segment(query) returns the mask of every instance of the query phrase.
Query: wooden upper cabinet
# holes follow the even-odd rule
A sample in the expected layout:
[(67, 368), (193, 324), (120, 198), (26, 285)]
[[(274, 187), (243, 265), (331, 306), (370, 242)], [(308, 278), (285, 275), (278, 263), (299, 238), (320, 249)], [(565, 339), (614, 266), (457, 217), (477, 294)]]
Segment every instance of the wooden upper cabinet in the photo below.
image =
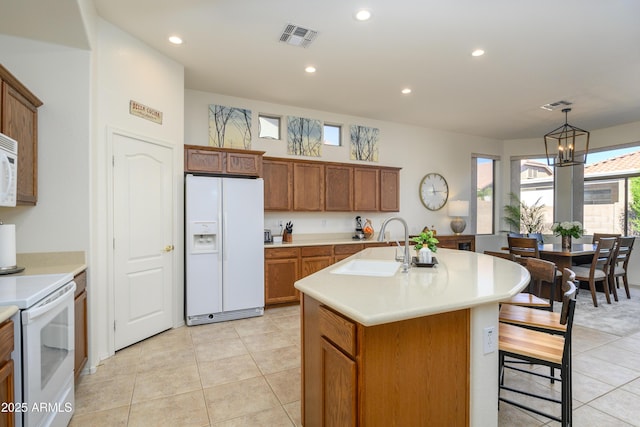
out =
[(357, 165), (343, 163), (293, 159), (289, 158), (265, 157), (262, 162), (263, 175), (265, 183), (265, 211), (328, 211), (343, 212), (366, 211), (383, 211), (392, 212), (399, 211), (399, 174), (400, 168)]
[(234, 175), (239, 175), (262, 176), (262, 170), (263, 166), (262, 159), (262, 154), (239, 152), (226, 152), (226, 173)]
[(353, 201), (353, 168), (345, 165), (336, 165), (328, 164), (325, 168), (325, 211), (353, 211), (354, 204)]
[(355, 211), (376, 211), (380, 210), (380, 196), (379, 184), (380, 174), (378, 168), (370, 168), (354, 167), (354, 207)]
[(380, 210), (384, 212), (397, 212), (400, 210), (399, 201), (399, 169), (393, 168), (382, 168), (380, 171)]
[(17, 204), (26, 205), (35, 205), (37, 201), (37, 168), (38, 124), (37, 109), (43, 103), (21, 83), (6, 69), (0, 64), (0, 132), (16, 140), (18, 144), (18, 169), (17, 192)]
[(292, 194), (293, 190), (293, 163), (289, 161), (284, 161), (265, 158), (263, 162), (264, 192), (264, 209), (267, 211), (288, 211), (292, 210), (293, 204), (293, 198)]
[(324, 171), (324, 164), (316, 162), (295, 162), (293, 165), (293, 194), (294, 200), (293, 205), (293, 209), (299, 211), (324, 211), (324, 188), (325, 184)]
[(185, 172), (221, 173), (224, 171), (223, 158), (224, 154), (220, 151), (206, 150), (205, 147), (197, 148), (195, 146), (191, 147), (185, 146), (185, 154), (184, 158), (185, 164)]
[(184, 166), (185, 172), (204, 173), (225, 175), (259, 177), (262, 176), (262, 156), (264, 152), (259, 151), (243, 150), (193, 145), (184, 145)]

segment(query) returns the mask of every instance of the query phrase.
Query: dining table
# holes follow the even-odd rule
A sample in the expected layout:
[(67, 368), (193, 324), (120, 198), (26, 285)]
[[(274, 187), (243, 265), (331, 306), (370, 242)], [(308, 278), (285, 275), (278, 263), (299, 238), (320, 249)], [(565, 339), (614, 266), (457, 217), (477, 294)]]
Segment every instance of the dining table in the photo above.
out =
[(571, 268), (571, 266), (580, 263), (590, 263), (592, 257), (595, 252), (597, 245), (590, 243), (583, 244), (581, 243), (571, 245), (571, 249), (563, 248), (561, 243), (548, 243), (539, 246), (540, 258), (554, 262), (559, 271), (563, 271), (564, 268)]

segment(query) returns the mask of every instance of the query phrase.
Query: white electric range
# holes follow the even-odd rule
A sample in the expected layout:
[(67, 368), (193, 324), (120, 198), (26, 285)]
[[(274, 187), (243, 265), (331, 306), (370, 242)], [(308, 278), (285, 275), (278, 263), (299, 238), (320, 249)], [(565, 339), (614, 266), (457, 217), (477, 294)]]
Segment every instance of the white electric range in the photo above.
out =
[(13, 407), (17, 426), (67, 426), (74, 412), (74, 292), (76, 287), (72, 273), (66, 274), (14, 275), (0, 276), (0, 305), (16, 305), (20, 309), (13, 317), (15, 328), (15, 344), (12, 356), (15, 364), (15, 393)]

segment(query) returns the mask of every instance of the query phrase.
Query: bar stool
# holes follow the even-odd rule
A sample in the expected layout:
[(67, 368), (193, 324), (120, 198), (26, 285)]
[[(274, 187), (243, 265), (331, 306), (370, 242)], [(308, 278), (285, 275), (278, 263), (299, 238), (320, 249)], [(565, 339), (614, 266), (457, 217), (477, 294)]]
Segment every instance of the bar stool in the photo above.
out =
[[(572, 392), (571, 369), (571, 335), (575, 305), (576, 286), (571, 279), (563, 282), (563, 302), (559, 323), (566, 326), (566, 330), (563, 335), (551, 334), (546, 331), (534, 330), (511, 324), (500, 322), (499, 327), (499, 400), (559, 422), (564, 426), (572, 426)], [(561, 399), (557, 399), (514, 388), (505, 384), (505, 368), (528, 374), (551, 379), (561, 382)], [(503, 390), (543, 400), (559, 403), (561, 407), (560, 416), (554, 415), (516, 401), (502, 395)], [(560, 370), (560, 378), (522, 369), (504, 362), (506, 357), (522, 362), (543, 365)]]

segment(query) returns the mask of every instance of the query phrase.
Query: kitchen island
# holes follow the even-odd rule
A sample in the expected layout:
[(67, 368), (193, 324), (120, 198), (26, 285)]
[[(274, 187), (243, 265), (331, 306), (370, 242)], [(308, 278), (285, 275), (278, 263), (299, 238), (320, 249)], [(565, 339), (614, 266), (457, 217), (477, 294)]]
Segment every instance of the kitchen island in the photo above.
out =
[[(466, 251), (439, 249), (436, 255), (438, 263), (434, 268), (413, 268), (406, 274), (399, 269), (387, 277), (358, 274), (336, 274), (336, 270), (349, 270), (349, 263), (375, 260), (394, 261), (395, 247), (368, 248), (340, 262), (296, 282), (296, 287), (302, 294), (302, 371), (303, 385), (302, 408), (303, 422), (306, 427), (321, 425), (383, 425), (388, 426), (459, 425), (486, 426), (497, 425), (498, 362), (497, 347), (498, 302), (507, 299), (521, 291), (529, 281), (529, 272), (519, 265), (502, 259)], [(489, 343), (482, 339), (487, 329), (492, 331)]]

